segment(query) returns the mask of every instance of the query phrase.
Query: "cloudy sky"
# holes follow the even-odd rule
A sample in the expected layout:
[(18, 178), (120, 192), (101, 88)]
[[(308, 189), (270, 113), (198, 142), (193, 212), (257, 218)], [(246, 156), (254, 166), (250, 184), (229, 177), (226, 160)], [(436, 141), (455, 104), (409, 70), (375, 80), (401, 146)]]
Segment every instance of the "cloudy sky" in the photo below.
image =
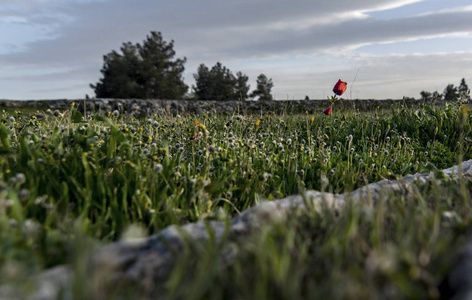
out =
[(251, 89), (255, 88), (256, 77), (262, 72), (274, 80), (273, 93), (277, 99), (300, 99), (307, 95), (312, 99), (322, 99), (332, 95), (332, 87), (339, 78), (349, 83), (345, 98), (372, 98), (381, 99), (409, 97), (418, 97), (421, 90), (442, 92), (447, 84), (452, 83), (457, 86), (463, 77), (472, 88), (472, 5), (470, 0), (242, 0), (235, 1), (222, 0), (0, 0), (0, 99), (76, 99), (95, 95), (88, 85), (98, 81), (103, 63), (103, 55), (120, 48), (123, 42), (141, 43), (151, 31), (161, 31), (166, 41), (174, 40), (177, 57), (187, 57), (185, 81), (190, 87), (198, 65), (202, 63), (210, 67), (218, 61), (235, 73), (241, 71), (249, 76)]

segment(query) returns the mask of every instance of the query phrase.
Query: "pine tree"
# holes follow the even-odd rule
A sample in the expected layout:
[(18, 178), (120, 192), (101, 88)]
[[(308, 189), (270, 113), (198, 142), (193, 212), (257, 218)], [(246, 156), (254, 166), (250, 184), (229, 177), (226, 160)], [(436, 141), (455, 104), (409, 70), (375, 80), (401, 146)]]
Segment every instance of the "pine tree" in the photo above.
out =
[(248, 93), (250, 89), (250, 85), (247, 84), (248, 80), (248, 76), (239, 71), (239, 72), (236, 73), (236, 78), (235, 95), (235, 99), (246, 100), (248, 97)]
[(445, 101), (456, 101), (458, 98), (457, 88), (452, 84), (448, 84), (443, 93)]
[(181, 99), (187, 91), (188, 87), (183, 80), (184, 64), (187, 58), (179, 59), (173, 59), (175, 55), (174, 46), (174, 40), (169, 43), (164, 41), (161, 32), (151, 32), (142, 45), (138, 43), (135, 45), (129, 42), (123, 44), (120, 49), (121, 53), (113, 51), (104, 56), (104, 64), (101, 70), (103, 77), (99, 79), (98, 83), (90, 85), (98, 98), (127, 98), (150, 99)]
[(434, 91), (432, 94), (432, 96), (431, 96), (433, 101), (440, 101), (442, 100), (442, 96), (438, 91)]
[(468, 86), (465, 81), (465, 77), (464, 79), (463, 77), (458, 88), (459, 97), (464, 98), (469, 100), (470, 98), (470, 91)]
[(196, 99), (201, 100), (207, 100), (212, 97), (214, 85), (213, 85), (211, 76), (210, 71), (204, 64), (200, 64), (197, 69), (197, 73), (193, 75), (195, 80), (195, 84), (192, 88), (194, 94)]
[(266, 75), (262, 74), (260, 74), (257, 79), (257, 88), (251, 93), (251, 97), (260, 97), (257, 99), (262, 100), (272, 100), (272, 96), (271, 91), (273, 84), (272, 79), (268, 79)]
[(203, 64), (198, 67), (196, 75), (194, 73), (195, 84), (192, 89), (196, 99), (203, 100), (227, 100), (246, 99), (248, 96), (249, 86), (247, 85), (248, 77), (241, 72), (238, 72), (235, 77), (229, 69), (224, 66), (219, 62), (218, 62), (210, 69)]
[(427, 101), (431, 100), (432, 96), (432, 94), (430, 92), (426, 91), (422, 91), (421, 93), (420, 91), (421, 98), (423, 101)]

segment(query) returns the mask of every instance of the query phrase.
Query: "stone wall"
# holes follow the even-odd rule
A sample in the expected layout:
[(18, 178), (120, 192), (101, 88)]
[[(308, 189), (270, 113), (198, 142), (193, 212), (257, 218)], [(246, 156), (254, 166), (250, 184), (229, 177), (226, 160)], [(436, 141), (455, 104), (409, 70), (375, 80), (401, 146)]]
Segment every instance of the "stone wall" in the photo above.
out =
[[(328, 100), (305, 100), (283, 101), (229, 101), (173, 100), (150, 100), (128, 99), (81, 99), (77, 100), (49, 100), (27, 101), (0, 100), (0, 107), (19, 108), (27, 107), (38, 110), (55, 109), (63, 110), (69, 108), (73, 101), (79, 110), (83, 111), (85, 105), (86, 111), (110, 111), (117, 110), (123, 113), (128, 113), (136, 116), (140, 116), (158, 114), (198, 114), (205, 113), (210, 114), (215, 113), (232, 114), (236, 113), (245, 114), (272, 112), (279, 113), (302, 113), (306, 112), (311, 113), (321, 112), (330, 105)], [(365, 111), (374, 110), (378, 108), (385, 109), (389, 108), (393, 105), (404, 104), (408, 106), (417, 106), (423, 104), (423, 101), (411, 99), (407, 100), (349, 100), (341, 99), (333, 106), (337, 109), (359, 109), (359, 111)]]

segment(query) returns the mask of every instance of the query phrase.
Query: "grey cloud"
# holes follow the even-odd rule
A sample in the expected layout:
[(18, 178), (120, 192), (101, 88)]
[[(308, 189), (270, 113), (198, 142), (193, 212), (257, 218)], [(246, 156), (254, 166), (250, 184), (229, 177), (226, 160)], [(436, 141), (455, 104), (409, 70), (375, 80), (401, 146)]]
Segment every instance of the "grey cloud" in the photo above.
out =
[(454, 12), (440, 13), (407, 18), (387, 20), (377, 20), (371, 19), (347, 21), (343, 23), (337, 24), (326, 25), (322, 27), (313, 27), (302, 31), (294, 32), (290, 30), (282, 30), (273, 34), (269, 34), (265, 40), (259, 40), (255, 39), (252, 48), (255, 53), (266, 53), (270, 51), (274, 53), (294, 52), (299, 53), (306, 53), (331, 50), (332, 49), (342, 50), (350, 48), (355, 48), (362, 45), (376, 43), (394, 42), (403, 40), (427, 38), (435, 36), (457, 33), (467, 33), (472, 31), (472, 11), (458, 11)]
[[(162, 31), (165, 39), (175, 39), (178, 56), (186, 56), (191, 60), (208, 60), (217, 61), (224, 57), (252, 57), (284, 54), (289, 53), (308, 53), (328, 50), (332, 48), (344, 49), (367, 43), (375, 43), (428, 37), (433, 35), (472, 31), (472, 11), (440, 13), (417, 17), (389, 20), (359, 19), (354, 16), (355, 12), (379, 9), (383, 6), (392, 5), (403, 1), (386, 1), (368, 0), (355, 2), (346, 0), (315, 2), (301, 1), (295, 5), (290, 1), (237, 1), (225, 2), (210, 0), (202, 1), (146, 2), (147, 8), (140, 5), (129, 5), (129, 1), (122, 0), (110, 2), (93, 2), (85, 4), (73, 4), (61, 9), (55, 5), (54, 10), (70, 16), (74, 19), (56, 30), (56, 40), (38, 41), (30, 44), (27, 52), (0, 56), (0, 61), (20, 64), (41, 63), (48, 66), (83, 61), (95, 64), (100, 61), (102, 55), (114, 49), (118, 49), (123, 41), (141, 42), (150, 30)], [(339, 23), (316, 25), (303, 29), (270, 27), (269, 25), (285, 21), (289, 24), (327, 16), (332, 16), (335, 21), (337, 14), (353, 13), (353, 19)], [(60, 20), (49, 15), (39, 15), (32, 22), (57, 24)]]
[[(49, 33), (48, 40), (39, 40), (28, 44), (25, 51), (0, 55), (0, 64), (18, 69), (56, 69), (57, 75), (51, 74), (44, 77), (40, 75), (21, 77), (25, 80), (42, 81), (60, 79), (62, 72), (69, 72), (65, 77), (84, 81), (84, 88), (99, 78), (103, 55), (118, 48), (126, 41), (141, 42), (151, 30), (161, 31), (166, 40), (174, 39), (177, 57), (187, 56), (188, 60), (186, 78), (191, 80), (191, 74), (199, 63), (213, 64), (217, 61), (237, 63), (243, 61), (290, 55), (315, 55), (319, 53), (343, 53), (347, 50), (368, 44), (385, 43), (472, 31), (472, 10), (442, 12), (399, 19), (379, 20), (368, 17), (367, 12), (384, 9), (388, 7), (417, 2), (416, 0), (308, 1), (259, 0), (231, 1), (204, 0), (200, 1), (175, 0), (171, 1), (141, 1), (119, 0), (61, 4), (51, 1), (41, 2), (23, 0), (30, 10), (15, 10), (15, 17), (26, 19), (31, 26), (51, 25), (53, 30)], [(300, 85), (281, 72), (274, 80), (277, 86), (292, 90)], [(309, 72), (303, 74), (317, 76)], [(317, 24), (322, 18), (324, 23)], [(0, 74), (4, 78), (8, 75)]]

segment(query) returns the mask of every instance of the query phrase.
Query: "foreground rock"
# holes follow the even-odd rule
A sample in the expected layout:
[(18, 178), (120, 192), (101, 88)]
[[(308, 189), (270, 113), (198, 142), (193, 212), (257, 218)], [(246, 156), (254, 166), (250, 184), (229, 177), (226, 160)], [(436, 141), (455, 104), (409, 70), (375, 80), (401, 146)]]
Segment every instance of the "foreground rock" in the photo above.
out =
[[(275, 201), (265, 202), (243, 212), (229, 223), (214, 221), (193, 223), (181, 227), (171, 226), (148, 238), (139, 240), (129, 240), (113, 243), (102, 248), (92, 256), (90, 263), (90, 270), (89, 279), (98, 285), (106, 277), (108, 282), (125, 283), (131, 283), (140, 290), (146, 292), (149, 296), (159, 294), (156, 284), (168, 278), (178, 254), (188, 245), (205, 242), (211, 239), (218, 241), (223, 238), (227, 238), (227, 250), (222, 260), (230, 263), (232, 254), (231, 244), (238, 239), (258, 230), (262, 227), (282, 221), (294, 210), (319, 211), (327, 208), (341, 211), (347, 201), (375, 201), (392, 192), (410, 193), (415, 182), (424, 182), (436, 180), (434, 173), (409, 175), (399, 180), (384, 180), (358, 189), (351, 193), (339, 194), (334, 194), (315, 191), (308, 191), (301, 195), (296, 195)], [(446, 280), (441, 289), (448, 291), (450, 295), (465, 295), (456, 299), (466, 299), (467, 295), (472, 295), (472, 276), (464, 278), (463, 274), (472, 274), (472, 241), (459, 256), (457, 267)], [(51, 299), (61, 291), (67, 295), (68, 285), (72, 278), (71, 271), (66, 267), (59, 267), (43, 273), (40, 277), (37, 292), (32, 299)], [(462, 176), (468, 179), (472, 179), (472, 159), (463, 163), (461, 168), (457, 166), (443, 170), (443, 177), (454, 180)], [(93, 290), (99, 290), (101, 286), (95, 286)]]

